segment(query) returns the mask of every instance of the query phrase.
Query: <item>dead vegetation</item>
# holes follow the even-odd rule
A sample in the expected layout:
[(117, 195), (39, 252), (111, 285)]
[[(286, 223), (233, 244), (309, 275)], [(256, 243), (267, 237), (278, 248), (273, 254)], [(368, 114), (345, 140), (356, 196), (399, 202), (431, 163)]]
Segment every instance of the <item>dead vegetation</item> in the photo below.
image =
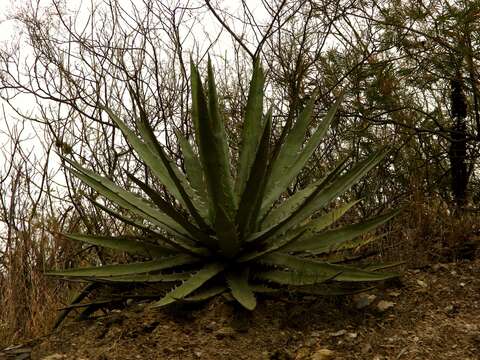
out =
[[(280, 1), (265, 4), (266, 19), (254, 19), (244, 0), (238, 14), (208, 0), (190, 8), (162, 1), (144, 1), (145, 8), (127, 8), (115, 0), (91, 10), (86, 26), (67, 2), (49, 2), (47, 6), (26, 5), (10, 14), (19, 30), (18, 37), (0, 48), (0, 95), (2, 99), (0, 203), (0, 347), (20, 346), (2, 352), (0, 358), (42, 357), (58, 354), (57, 358), (127, 359), (148, 356), (152, 358), (252, 358), (289, 359), (328, 358), (331, 350), (339, 359), (475, 359), (479, 351), (479, 272), (478, 253), (480, 233), (478, 150), (480, 127), (478, 80), (478, 5), (468, 0), (463, 5), (423, 1), (383, 2), (375, 12), (367, 3), (354, 2), (342, 9), (337, 1)], [(179, 168), (186, 169), (173, 133), (178, 130), (192, 138), (188, 65), (190, 56), (199, 64), (209, 51), (219, 72), (218, 85), (231, 149), (238, 149), (253, 54), (259, 54), (266, 68), (267, 102), (274, 108), (271, 143), (283, 138), (317, 87), (320, 92), (313, 116), (318, 119), (342, 87), (346, 99), (324, 142), (316, 150), (311, 161), (285, 192), (293, 196), (346, 155), (358, 160), (386, 143), (394, 148), (391, 156), (374, 172), (343, 196), (341, 201), (364, 200), (345, 219), (354, 222), (397, 206), (405, 207), (400, 217), (365, 238), (379, 237), (379, 241), (351, 252), (352, 257), (367, 261), (405, 261), (401, 283), (369, 291), (366, 298), (300, 298), (288, 293), (279, 298), (262, 298), (257, 311), (250, 316), (247, 326), (239, 320), (229, 299), (221, 298), (194, 308), (181, 307), (162, 312), (144, 312), (144, 299), (128, 294), (109, 306), (102, 304), (82, 317), (91, 319), (77, 322), (83, 308), (74, 308), (61, 332), (50, 334), (60, 309), (67, 307), (84, 284), (60, 282), (42, 276), (46, 270), (132, 261), (130, 256), (68, 241), (61, 233), (82, 232), (110, 235), (131, 234), (132, 229), (95, 207), (99, 195), (59, 168), (58, 150), (129, 189), (133, 188), (125, 170), (149, 182), (153, 179), (111, 122), (101, 114), (97, 104), (106, 102), (127, 120), (133, 119), (136, 110), (130, 106), (138, 100), (148, 111), (148, 119)], [(461, 92), (462, 116), (450, 101)], [(161, 195), (173, 203), (163, 186), (157, 184)], [(26, 46), (33, 52), (30, 60), (22, 57)], [(316, 120), (307, 131), (307, 139), (318, 124)], [(102, 295), (94, 292), (82, 302), (96, 301), (92, 295)], [(455, 171), (464, 179), (455, 185)]]

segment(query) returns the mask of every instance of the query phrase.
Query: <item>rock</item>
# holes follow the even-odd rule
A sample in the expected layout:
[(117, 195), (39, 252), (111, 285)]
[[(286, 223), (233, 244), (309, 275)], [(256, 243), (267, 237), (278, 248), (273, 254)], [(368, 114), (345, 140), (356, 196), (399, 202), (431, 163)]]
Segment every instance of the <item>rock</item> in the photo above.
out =
[(364, 354), (366, 354), (372, 351), (372, 347), (370, 343), (366, 343), (362, 346), (361, 351)]
[(458, 309), (458, 305), (454, 304), (452, 304), (445, 307), (445, 311), (447, 314), (448, 315), (453, 315), (457, 313), (458, 313), (459, 307)]
[(340, 330), (336, 332), (328, 334), (332, 337), (337, 337), (345, 335), (348, 332), (344, 329)]
[(418, 280), (416, 281), (418, 285), (424, 288), (427, 288), (428, 287), (427, 283), (421, 280)]
[(305, 340), (304, 345), (305, 343), (305, 346), (311, 347), (315, 345), (318, 341), (319, 340), (313, 337), (309, 337), (309, 338)]
[(213, 331), (218, 328), (218, 326), (216, 322), (214, 321), (210, 321), (210, 322), (204, 325), (204, 328), (209, 331)]
[(326, 349), (320, 349), (311, 355), (310, 360), (325, 360), (334, 359), (335, 355), (335, 354), (332, 350)]
[(297, 350), (294, 360), (305, 360), (309, 359), (310, 355), (310, 349), (307, 347), (301, 347), (301, 348)]
[(57, 353), (56, 354), (52, 354), (42, 358), (42, 360), (55, 360), (66, 359), (66, 355)]
[(389, 296), (394, 297), (398, 297), (402, 294), (398, 291), (389, 291), (388, 294)]
[(353, 297), (353, 300), (357, 309), (361, 309), (366, 307), (373, 303), (373, 302), (376, 298), (376, 296), (372, 294), (358, 294)]
[(383, 312), (393, 307), (394, 307), (395, 303), (390, 301), (380, 300), (377, 305), (377, 309), (381, 312)]
[(218, 339), (222, 339), (228, 337), (235, 337), (236, 333), (234, 329), (230, 327), (222, 327), (215, 332), (215, 337)]

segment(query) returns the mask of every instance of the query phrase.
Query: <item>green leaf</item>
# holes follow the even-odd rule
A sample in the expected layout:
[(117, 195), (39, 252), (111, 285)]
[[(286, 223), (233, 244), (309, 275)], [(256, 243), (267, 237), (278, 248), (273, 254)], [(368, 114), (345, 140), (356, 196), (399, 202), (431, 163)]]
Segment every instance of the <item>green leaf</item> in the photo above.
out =
[[(157, 245), (165, 248), (166, 250), (171, 248), (167, 245), (166, 248), (163, 244), (167, 244), (171, 243), (169, 239), (163, 234), (151, 228), (143, 223), (143, 221), (137, 220), (124, 215), (122, 215), (115, 211), (110, 209), (94, 200), (90, 199), (91, 202), (97, 207), (123, 222), (137, 228), (142, 230), (150, 234), (155, 240), (160, 241), (162, 245)], [(172, 247), (171, 252), (178, 252), (178, 247)]]
[(173, 290), (166, 295), (160, 300), (152, 305), (152, 307), (159, 307), (167, 305), (176, 301), (177, 300), (185, 298), (199, 288), (206, 282), (222, 271), (224, 269), (224, 265), (217, 263), (212, 263), (205, 265), (205, 267), (193, 275), (186, 281), (184, 283)]
[(184, 281), (189, 279), (192, 275), (192, 273), (186, 272), (181, 272), (175, 273), (162, 274), (164, 273), (157, 273), (153, 274), (149, 273), (136, 274), (132, 275), (117, 276), (105, 278), (101, 277), (93, 279), (96, 281), (112, 282), (131, 283), (146, 283), (165, 282), (169, 282)]
[(257, 260), (259, 262), (267, 265), (285, 267), (291, 270), (303, 273), (323, 274), (327, 277), (330, 276), (336, 281), (358, 282), (379, 281), (389, 279), (394, 277), (398, 277), (398, 273), (380, 273), (369, 271), (361, 270), (350, 266), (326, 263), (290, 255), (278, 253), (272, 253), (264, 256)]
[(321, 254), (340, 250), (342, 245), (369, 231), (370, 231), (385, 223), (399, 213), (399, 209), (395, 211), (382, 215), (361, 223), (342, 227), (338, 229), (327, 231), (321, 234), (309, 232), (305, 233), (295, 241), (283, 248), (283, 251), (295, 252), (302, 251), (307, 251), (312, 254)]
[(235, 270), (230, 271), (226, 273), (226, 279), (229, 286), (232, 294), (235, 299), (244, 307), (249, 310), (253, 310), (256, 306), (256, 301), (255, 296), (251, 288), (250, 288), (248, 280), (249, 276), (249, 267), (244, 267), (243, 269)]
[[(204, 177), (204, 174), (200, 160), (197, 155), (194, 151), (189, 141), (178, 131), (175, 131), (176, 135), (180, 145), (184, 160), (184, 164), (187, 176), (188, 179), (193, 189), (199, 196), (203, 204), (208, 204), (208, 198), (206, 185)], [(213, 224), (212, 218), (208, 218), (208, 223)]]
[(188, 234), (186, 234), (184, 229), (169, 217), (157, 209), (154, 205), (142, 198), (134, 194), (119, 187), (111, 181), (89, 170), (84, 168), (70, 159), (62, 158), (75, 168), (69, 170), (78, 178), (104, 196), (118, 205), (135, 213), (141, 216), (153, 224), (175, 235), (175, 238), (164, 238), (164, 241), (176, 248), (181, 249), (190, 253), (201, 255), (206, 255), (208, 252), (204, 249), (196, 248), (189, 244)]
[(265, 230), (275, 226), (289, 218), (294, 212), (298, 210), (311, 195), (316, 192), (318, 193), (321, 189), (328, 185), (345, 169), (346, 158), (338, 163), (334, 170), (329, 173), (321, 179), (309, 185), (304, 189), (298, 191), (287, 199), (277, 207), (271, 210), (261, 223), (261, 229)]
[(256, 225), (258, 213), (262, 200), (265, 191), (267, 167), (268, 164), (271, 126), (272, 112), (269, 110), (266, 123), (258, 151), (250, 173), (250, 177), (246, 185), (245, 190), (241, 198), (236, 223), (238, 224), (239, 232), (242, 238), (244, 234), (249, 234), (251, 230)]
[[(302, 227), (309, 230), (308, 231), (313, 233), (317, 233), (321, 231), (334, 223), (339, 219), (349, 210), (359, 202), (359, 200), (356, 200), (345, 204), (339, 207), (334, 209), (327, 213), (321, 216), (311, 220)], [(301, 237), (305, 239), (305, 236)]]
[[(291, 239), (291, 235), (283, 236), (283, 234), (289, 229), (284, 227), (293, 216), (300, 211), (311, 198), (322, 189), (335, 180), (337, 176), (344, 168), (345, 161), (341, 161), (337, 167), (322, 179), (313, 184), (311, 189), (305, 189), (305, 192), (296, 197), (296, 194), (292, 196), (295, 200), (288, 204), (284, 210), (272, 215), (278, 219), (278, 221), (272, 224), (272, 226), (261, 231), (253, 234), (247, 238), (247, 242), (261, 243), (265, 241), (273, 242), (269, 239), (274, 239), (274, 242), (278, 242), (283, 246), (292, 240), (283, 241), (287, 239)], [(290, 226), (290, 228), (294, 228), (301, 223), (300, 221)], [(272, 250), (280, 247), (276, 244), (270, 247)], [(298, 234), (295, 228), (293, 231)], [(278, 231), (284, 229), (284, 232)], [(300, 205), (297, 204), (302, 201)], [(300, 231), (303, 232), (304, 228)]]
[(273, 288), (267, 285), (263, 284), (250, 284), (250, 287), (254, 293), (260, 293), (267, 294), (276, 293), (280, 291), (281, 291), (281, 289), (275, 288)]
[(200, 136), (199, 132), (200, 126), (200, 117), (204, 117), (203, 113), (208, 115), (208, 108), (206, 104), (206, 100), (204, 92), (202, 86), (201, 80), (196, 67), (191, 56), (190, 59), (190, 67), (191, 77), (190, 75), (192, 99), (191, 114), (193, 124), (193, 128), (195, 132), (195, 139), (201, 161), (202, 155), (202, 150), (200, 146)]
[(93, 203), (95, 207), (97, 207), (106, 212), (110, 215), (127, 224), (140, 229), (144, 230), (148, 232), (154, 233), (154, 231), (140, 221), (121, 214), (109, 208), (90, 198), (89, 200)]
[(104, 111), (106, 111), (112, 121), (117, 125), (128, 142), (153, 173), (172, 195), (186, 207), (186, 206), (180, 193), (163, 161), (159, 158), (158, 154), (155, 154), (150, 147), (146, 144), (108, 107), (103, 107)]
[[(252, 240), (252, 242), (258, 242), (265, 237), (267, 239), (262, 247), (258, 248), (255, 250), (240, 257), (239, 261), (246, 261), (254, 259), (266, 254), (279, 250), (285, 251), (294, 245), (307, 234), (311, 233), (309, 225), (295, 227), (284, 234), (280, 234), (274, 237), (268, 236), (268, 232), (272, 232), (276, 229), (272, 228), (260, 235), (256, 240)], [(320, 228), (324, 225), (328, 225), (328, 222), (336, 219), (332, 216), (336, 215), (328, 214), (323, 217), (313, 220), (313, 226)], [(346, 211), (354, 203), (350, 203), (348, 208), (339, 209), (341, 211)]]
[(137, 126), (140, 133), (148, 148), (157, 155), (157, 157), (161, 160), (180, 196), (179, 200), (190, 213), (196, 222), (204, 231), (208, 231), (209, 227), (207, 224), (209, 215), (207, 204), (202, 202), (202, 200), (198, 193), (193, 189), (183, 173), (179, 170), (177, 166), (168, 156), (162, 146), (158, 141), (149, 123), (146, 121), (137, 122)]
[(241, 199), (250, 176), (251, 170), (257, 156), (257, 150), (261, 141), (263, 125), (262, 124), (263, 100), (263, 90), (265, 78), (259, 59), (257, 59), (254, 64), (252, 77), (250, 85), (242, 131), (238, 165), (238, 171), (235, 186), (235, 190), (238, 198)]
[(323, 283), (337, 276), (340, 272), (333, 276), (329, 276), (324, 273), (320, 273), (316, 274), (312, 273), (306, 273), (291, 271), (272, 270), (260, 272), (255, 276), (259, 279), (274, 282), (278, 284), (285, 285), (301, 286), (318, 284)]
[(281, 236), (270, 238), (262, 246), (258, 246), (242, 255), (236, 261), (240, 263), (255, 259), (265, 255), (266, 254), (279, 250), (285, 247), (296, 240), (306, 231), (302, 229), (295, 229), (290, 232)]
[(303, 222), (304, 220), (313, 215), (322, 208), (339, 195), (343, 193), (359, 180), (385, 157), (387, 153), (384, 148), (357, 164), (348, 172), (344, 175), (338, 178), (328, 186), (322, 187), (309, 196), (298, 210), (287, 219), (280, 223), (270, 231), (270, 234), (281, 234), (288, 230), (297, 226)]
[(215, 240), (211, 238), (205, 233), (200, 230), (193, 225), (168, 202), (163, 199), (158, 192), (157, 192), (145, 183), (140, 180), (133, 175), (127, 172), (127, 176), (148, 195), (155, 205), (168, 216), (177, 223), (191, 235), (193, 240), (200, 242), (205, 245), (211, 249), (216, 249), (216, 244)]
[(102, 278), (115, 276), (139, 274), (167, 269), (182, 265), (191, 264), (199, 261), (199, 259), (186, 254), (182, 254), (169, 257), (143, 262), (116, 265), (108, 265), (97, 267), (93, 267), (77, 268), (58, 271), (47, 272), (46, 275), (52, 276), (92, 278), (97, 277), (102, 277)]
[(316, 95), (312, 96), (307, 105), (300, 115), (295, 125), (286, 138), (277, 158), (274, 160), (267, 185), (268, 191), (263, 202), (261, 216), (265, 214), (295, 178), (299, 173), (318, 146), (325, 135), (330, 125), (343, 98), (343, 95), (339, 97), (315, 132), (308, 141), (302, 151), (302, 145), (304, 141), (306, 130), (310, 122), (313, 111)]
[(218, 108), (218, 103), (211, 65), (209, 61), (208, 83), (209, 93), (209, 104), (207, 105), (206, 98), (202, 88), (200, 77), (196, 68), (192, 65), (192, 90), (195, 105), (192, 115), (198, 117), (194, 122), (198, 124), (199, 150), (201, 160), (205, 174), (210, 203), (214, 211), (214, 226), (218, 237), (219, 245), (223, 253), (228, 257), (235, 255), (239, 250), (240, 246), (236, 227), (234, 222), (236, 209), (235, 199), (229, 165), (228, 148), (224, 126)]
[(175, 164), (168, 157), (162, 147), (158, 142), (152, 130), (146, 121), (145, 113), (142, 121), (137, 122), (138, 129), (145, 143), (108, 107), (103, 107), (111, 119), (120, 129), (130, 145), (134, 148), (146, 165), (151, 169), (153, 173), (173, 196), (186, 208), (187, 208), (200, 226), (206, 226), (199, 214), (202, 210), (202, 205), (204, 216), (206, 216), (206, 209), (198, 197), (188, 183), (184, 175), (180, 172)]
[(394, 267), (396, 267), (407, 264), (406, 263), (406, 261), (399, 261), (391, 263), (372, 264), (367, 266), (363, 268), (363, 270), (372, 271), (388, 269)]
[[(223, 119), (220, 112), (213, 71), (210, 58), (208, 64), (208, 112), (209, 120), (205, 125), (205, 121), (200, 128), (202, 130), (208, 130), (203, 132), (202, 141), (205, 144), (209, 142), (205, 139), (206, 135), (212, 136), (212, 140), (213, 150), (219, 159), (202, 159), (207, 162), (209, 173), (211, 179), (216, 173), (220, 176), (218, 183), (221, 187), (222, 192), (218, 195), (218, 188), (215, 192), (218, 198), (223, 200), (223, 206), (227, 209), (227, 213), (232, 219), (236, 208), (236, 203), (233, 188), (233, 182), (230, 169), (229, 149), (227, 141), (227, 137), (224, 126)], [(218, 171), (214, 168), (218, 166)]]
[(183, 301), (190, 302), (197, 302), (204, 301), (221, 294), (227, 290), (226, 286), (219, 285), (217, 286), (213, 286), (206, 289), (201, 289), (197, 291), (196, 291), (191, 295), (187, 297), (182, 299)]
[(322, 284), (311, 286), (299, 287), (295, 288), (295, 291), (300, 293), (309, 295), (330, 296), (340, 296), (351, 295), (369, 291), (375, 288), (371, 286), (362, 286), (357, 283), (341, 283), (337, 284)]
[(140, 239), (138, 237), (128, 236), (101, 236), (85, 234), (64, 234), (68, 239), (85, 242), (90, 244), (127, 252), (131, 254), (137, 254), (152, 258), (157, 258), (172, 254), (176, 252), (174, 249), (168, 248), (158, 245), (146, 242), (146, 238)]

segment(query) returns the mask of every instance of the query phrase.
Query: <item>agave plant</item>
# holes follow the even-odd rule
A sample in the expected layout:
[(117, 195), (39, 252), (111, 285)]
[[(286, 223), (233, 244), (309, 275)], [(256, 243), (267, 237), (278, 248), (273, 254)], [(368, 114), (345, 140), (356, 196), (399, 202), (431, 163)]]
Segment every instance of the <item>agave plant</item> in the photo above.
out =
[(197, 67), (191, 64), (192, 116), (195, 133), (195, 144), (190, 143), (181, 133), (176, 133), (183, 156), (185, 173), (170, 158), (149, 124), (146, 111), (138, 101), (139, 116), (135, 120), (136, 132), (108, 107), (102, 107), (153, 174), (175, 200), (173, 204), (140, 178), (127, 174), (143, 195), (128, 191), (70, 159), (64, 158), (68, 168), (74, 175), (110, 201), (127, 210), (131, 216), (121, 214), (98, 203), (99, 207), (121, 220), (140, 229), (145, 236), (99, 236), (92, 234), (68, 234), (68, 238), (144, 256), (147, 261), (53, 271), (50, 275), (97, 281), (138, 283), (169, 282), (173, 287), (152, 306), (159, 307), (180, 300), (205, 299), (228, 291), (244, 307), (251, 310), (256, 306), (255, 293), (283, 287), (324, 285), (339, 282), (353, 283), (378, 281), (398, 276), (394, 273), (378, 272), (379, 267), (361, 268), (324, 261), (322, 255), (358, 246), (359, 236), (386, 222), (395, 215), (395, 211), (360, 223), (332, 229), (331, 225), (357, 202), (350, 202), (326, 212), (328, 206), (382, 160), (387, 150), (379, 150), (352, 166), (346, 166), (347, 160), (343, 161), (325, 176), (287, 198), (286, 191), (319, 145), (335, 115), (341, 101), (341, 95), (310, 137), (306, 141), (307, 128), (311, 127), (315, 96), (311, 98), (281, 142), (271, 149), (272, 110), (263, 113), (264, 73), (259, 62), (255, 63), (248, 96), (235, 176), (232, 170), (229, 148), (218, 100), (212, 67), (209, 59), (207, 87), (205, 92)]

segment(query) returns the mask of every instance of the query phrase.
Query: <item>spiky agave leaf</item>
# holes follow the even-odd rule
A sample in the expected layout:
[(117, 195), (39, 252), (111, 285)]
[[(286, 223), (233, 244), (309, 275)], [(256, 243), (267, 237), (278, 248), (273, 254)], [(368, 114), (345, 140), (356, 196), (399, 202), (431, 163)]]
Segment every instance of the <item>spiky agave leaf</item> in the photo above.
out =
[(362, 223), (346, 226), (319, 234), (315, 232), (315, 227), (309, 232), (304, 234), (295, 241), (283, 248), (284, 251), (294, 252), (307, 251), (312, 254), (317, 254), (326, 253), (337, 250), (340, 246), (369, 231), (374, 229), (383, 224), (399, 213), (399, 209), (395, 211), (379, 216)]
[(127, 275), (142, 274), (155, 271), (163, 270), (188, 264), (192, 264), (199, 261), (199, 259), (186, 254), (180, 254), (144, 262), (124, 264), (107, 265), (94, 267), (87, 267), (48, 272), (47, 275), (66, 277), (89, 278), (99, 277), (99, 278), (119, 276)]
[(76, 234), (64, 234), (68, 239), (80, 241), (90, 244), (127, 252), (131, 254), (143, 255), (143, 256), (151, 258), (159, 258), (176, 253), (176, 250), (172, 248), (163, 246), (149, 242), (150, 238), (143, 238), (136, 236), (101, 236), (86, 234)]
[(239, 207), (236, 217), (236, 221), (242, 241), (246, 233), (249, 234), (255, 227), (259, 213), (260, 206), (265, 192), (267, 168), (269, 155), (270, 136), (272, 116), (271, 110), (267, 113), (267, 118), (257, 153), (253, 163), (249, 178), (245, 186), (245, 190), (241, 196)]
[(208, 101), (203, 89), (197, 68), (192, 64), (192, 100), (197, 110), (193, 112), (192, 116), (197, 118), (193, 122), (198, 125), (197, 131), (200, 159), (205, 175), (209, 197), (210, 208), (214, 213), (214, 225), (220, 248), (225, 256), (232, 257), (239, 251), (240, 245), (235, 221), (236, 203), (231, 175), (227, 141), (223, 122), (220, 113), (211, 63), (209, 59), (208, 66)]
[(205, 267), (193, 275), (179, 286), (170, 292), (157, 302), (153, 303), (153, 307), (159, 307), (164, 306), (176, 301), (176, 300), (185, 298), (199, 288), (206, 282), (224, 270), (225, 265), (218, 263), (212, 263), (205, 265)]
[(272, 169), (268, 180), (267, 187), (268, 191), (262, 204), (260, 212), (261, 217), (268, 211), (273, 203), (286, 189), (299, 173), (318, 146), (325, 135), (335, 115), (343, 96), (341, 95), (325, 117), (303, 149), (301, 147), (303, 143), (308, 125), (312, 117), (314, 105), (316, 98), (315, 93), (305, 108), (300, 115), (298, 120), (291, 132), (287, 136), (285, 142), (281, 148), (278, 156), (271, 166)]
[[(311, 257), (332, 252), (336, 255), (365, 242), (361, 236), (390, 220), (397, 212), (391, 212), (357, 224), (328, 229), (358, 202), (353, 201), (328, 211), (329, 204), (355, 184), (387, 155), (388, 150), (382, 149), (351, 166), (345, 158), (329, 174), (287, 198), (285, 192), (298, 175), (325, 135), (342, 100), (340, 96), (310, 138), (305, 140), (306, 132), (312, 122), (313, 109), (316, 99), (313, 95), (282, 143), (277, 143), (272, 155), (270, 144), (272, 112), (262, 113), (263, 101), (264, 73), (258, 61), (254, 65), (242, 134), (236, 179), (233, 179), (228, 144), (210, 60), (208, 64), (207, 93), (203, 88), (198, 69), (191, 63), (192, 113), (197, 153), (188, 141), (177, 131), (177, 136), (183, 156), (186, 174), (171, 160), (156, 137), (140, 104), (140, 118), (135, 121), (139, 136), (108, 108), (104, 109), (151, 171), (183, 208), (172, 205), (145, 181), (131, 174), (127, 175), (149, 199), (121, 188), (112, 181), (66, 158), (72, 173), (103, 196), (134, 215), (121, 214), (98, 203), (96, 205), (124, 223), (140, 229), (147, 236), (104, 236), (73, 234), (67, 236), (71, 239), (147, 257), (153, 260), (134, 263), (72, 269), (48, 273), (52, 275), (100, 282), (145, 284), (160, 282), (178, 284), (152, 306), (159, 307), (178, 301), (199, 301), (227, 291), (246, 309), (253, 310), (256, 305), (255, 293), (281, 292), (285, 287), (298, 286), (305, 292), (329, 293), (328, 288), (332, 283), (355, 284), (354, 291), (362, 288), (356, 285), (388, 279), (399, 274), (379, 271), (388, 268), (384, 266), (358, 268)], [(349, 292), (347, 288), (332, 287), (331, 293)]]
[(260, 260), (260, 262), (268, 265), (277, 266), (293, 270), (297, 273), (309, 274), (317, 276), (325, 276), (326, 279), (332, 279), (336, 281), (351, 282), (356, 282), (379, 281), (389, 279), (399, 275), (395, 273), (379, 273), (355, 268), (351, 266), (335, 264), (330, 264), (325, 262), (279, 253), (264, 255)]
[(253, 291), (249, 284), (249, 278), (250, 270), (247, 266), (243, 268), (230, 270), (226, 274), (226, 280), (233, 296), (242, 306), (249, 310), (253, 310), (256, 306), (256, 299)]
[[(203, 170), (201, 164), (197, 155), (194, 151), (191, 144), (189, 142), (179, 131), (175, 131), (176, 136), (180, 145), (184, 160), (184, 164), (187, 176), (188, 179), (192, 187), (198, 194), (204, 204), (208, 204), (208, 199), (207, 190), (205, 182)], [(208, 218), (209, 223), (213, 223), (209, 213)]]
[(259, 59), (256, 59), (251, 80), (245, 113), (245, 119), (243, 124), (240, 148), (238, 164), (238, 171), (236, 179), (235, 188), (238, 199), (242, 197), (249, 178), (252, 171), (255, 172), (252, 167), (257, 156), (257, 151), (261, 140), (262, 134), (263, 89), (265, 80), (263, 71)]

